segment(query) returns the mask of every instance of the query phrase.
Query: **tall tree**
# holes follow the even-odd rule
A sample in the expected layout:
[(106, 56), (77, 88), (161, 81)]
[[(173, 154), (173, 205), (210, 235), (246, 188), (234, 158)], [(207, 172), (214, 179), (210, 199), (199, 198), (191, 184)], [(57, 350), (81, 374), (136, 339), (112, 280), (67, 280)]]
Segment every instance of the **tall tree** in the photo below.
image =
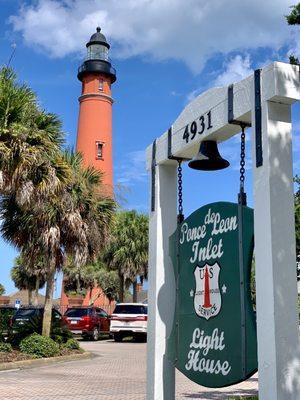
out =
[(5, 289), (4, 285), (0, 284), (0, 296), (4, 295), (5, 293)]
[(123, 302), (125, 288), (133, 283), (133, 301), (137, 302), (137, 294), (136, 285), (138, 277), (147, 279), (148, 273), (148, 218), (145, 214), (140, 214), (134, 211), (123, 211), (116, 214), (113, 225), (111, 239), (108, 245), (105, 249), (103, 255), (104, 262), (112, 269), (118, 271), (120, 282), (120, 287), (119, 300)]
[(45, 284), (46, 271), (43, 263), (40, 261), (33, 266), (32, 267), (31, 263), (29, 259), (28, 262), (24, 256), (20, 255), (15, 260), (13, 268), (11, 270), (11, 277), (16, 287), (20, 290), (28, 290), (28, 305), (33, 305), (31, 304), (38, 305), (38, 297), (39, 289), (43, 288)]
[(67, 255), (75, 266), (79, 268), (90, 262), (95, 260), (108, 238), (110, 220), (114, 212), (115, 204), (111, 198), (106, 198), (101, 189), (101, 175), (92, 168), (82, 168), (82, 155), (67, 151), (63, 156), (64, 161), (69, 167), (71, 172), (68, 184), (63, 186), (51, 196), (43, 196), (28, 209), (19, 209), (14, 196), (4, 196), (2, 202), (2, 214), (3, 218), (2, 231), (5, 238), (13, 243), (20, 243), (23, 247), (27, 257), (32, 260), (37, 260), (42, 257), (45, 261), (47, 271), (45, 303), (43, 325), (43, 335), (49, 336), (50, 332), (53, 299), (54, 277), (57, 270), (62, 267)]
[(49, 336), (51, 323), (53, 290), (55, 271), (63, 265), (66, 254), (72, 255), (75, 265), (84, 265), (88, 259), (94, 257), (107, 238), (109, 222), (114, 209), (114, 202), (101, 194), (101, 176), (94, 170), (81, 168), (81, 157), (70, 152), (62, 154), (61, 149), (63, 138), (60, 122), (56, 116), (40, 110), (33, 92), (27, 86), (18, 84), (13, 71), (3, 67), (0, 71), (0, 174), (1, 216), (3, 220), (1, 230), (5, 238), (19, 249), (33, 263), (43, 257), (46, 269), (46, 290), (43, 325), (43, 334)]
[[(286, 16), (287, 23), (290, 25), (299, 25), (300, 23), (300, 3), (299, 3), (296, 5), (291, 6), (291, 10), (290, 14)], [(300, 63), (298, 57), (294, 56), (296, 55), (291, 54), (289, 57), (290, 63), (295, 65), (299, 65)]]
[[(85, 295), (88, 291), (90, 295), (90, 305), (94, 304), (97, 299), (101, 296), (102, 292), (105, 294), (109, 301), (115, 300), (118, 298), (119, 290), (119, 280), (117, 272), (113, 270), (112, 271), (108, 270), (102, 262), (98, 260), (98, 261), (92, 264), (88, 264), (80, 268), (76, 268), (73, 264), (66, 264), (63, 269), (64, 275), (64, 288), (67, 294), (71, 294)], [(94, 294), (93, 293), (93, 289), (97, 289)]]
[(19, 84), (16, 79), (15, 73), (7, 67), (0, 69), (0, 194), (14, 194), (17, 202), (22, 207), (42, 195), (46, 195), (54, 191), (61, 185), (65, 183), (67, 178), (67, 167), (62, 161), (60, 150), (63, 139), (60, 120), (53, 114), (47, 113), (39, 108), (35, 95), (28, 86)]

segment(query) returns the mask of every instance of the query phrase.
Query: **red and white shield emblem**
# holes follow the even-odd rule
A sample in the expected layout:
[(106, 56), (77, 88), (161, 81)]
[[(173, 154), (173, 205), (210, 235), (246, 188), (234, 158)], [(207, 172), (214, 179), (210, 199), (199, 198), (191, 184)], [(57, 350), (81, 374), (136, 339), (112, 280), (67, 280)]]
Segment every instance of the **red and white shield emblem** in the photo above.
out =
[(219, 285), (219, 277), (220, 267), (217, 262), (213, 265), (206, 264), (201, 267), (197, 266), (194, 272), (196, 287), (194, 294), (194, 308), (197, 315), (207, 320), (218, 315), (221, 309), (222, 301)]

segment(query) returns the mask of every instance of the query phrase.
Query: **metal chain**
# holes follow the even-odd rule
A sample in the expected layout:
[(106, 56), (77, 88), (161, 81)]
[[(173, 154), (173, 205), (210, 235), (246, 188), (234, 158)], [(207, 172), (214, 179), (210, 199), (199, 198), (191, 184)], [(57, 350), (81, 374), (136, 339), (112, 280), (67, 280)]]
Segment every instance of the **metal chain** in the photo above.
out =
[(241, 140), (241, 144), (240, 163), (240, 184), (242, 188), (244, 188), (245, 174), (245, 130), (244, 126), (242, 126)]
[(241, 125), (242, 130), (241, 135), (241, 143), (240, 162), (240, 185), (239, 202), (241, 202), (244, 206), (247, 203), (246, 194), (244, 191), (245, 173), (245, 126)]
[(184, 220), (183, 209), (183, 202), (182, 185), (182, 167), (181, 165), (182, 161), (180, 160), (178, 160), (178, 223), (180, 223)]

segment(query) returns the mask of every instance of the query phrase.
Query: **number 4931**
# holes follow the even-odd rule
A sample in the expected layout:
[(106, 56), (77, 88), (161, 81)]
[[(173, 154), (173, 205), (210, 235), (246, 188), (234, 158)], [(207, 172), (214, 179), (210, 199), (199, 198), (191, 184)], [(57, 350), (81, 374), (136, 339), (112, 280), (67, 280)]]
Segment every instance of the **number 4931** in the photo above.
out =
[(187, 143), (195, 138), (197, 134), (203, 134), (205, 130), (212, 129), (211, 112), (210, 110), (208, 113), (199, 117), (199, 119), (195, 120), (190, 124), (187, 125), (183, 134), (183, 138), (186, 142)]

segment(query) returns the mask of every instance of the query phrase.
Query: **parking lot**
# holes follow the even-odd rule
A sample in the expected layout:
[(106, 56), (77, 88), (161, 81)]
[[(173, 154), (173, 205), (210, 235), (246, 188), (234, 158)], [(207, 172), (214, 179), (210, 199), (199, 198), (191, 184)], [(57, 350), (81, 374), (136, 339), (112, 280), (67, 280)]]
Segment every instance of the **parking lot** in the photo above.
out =
[[(146, 344), (128, 342), (116, 343), (111, 340), (103, 340), (96, 342), (81, 342), (81, 346), (95, 355), (92, 359), (62, 363), (31, 369), (0, 372), (0, 384), (1, 400), (113, 400), (144, 400), (146, 396)], [(252, 395), (257, 393), (257, 380), (256, 376), (241, 384), (220, 390), (206, 389), (190, 382), (182, 374), (177, 373), (176, 382), (176, 400), (189, 399), (226, 399), (231, 395)]]

